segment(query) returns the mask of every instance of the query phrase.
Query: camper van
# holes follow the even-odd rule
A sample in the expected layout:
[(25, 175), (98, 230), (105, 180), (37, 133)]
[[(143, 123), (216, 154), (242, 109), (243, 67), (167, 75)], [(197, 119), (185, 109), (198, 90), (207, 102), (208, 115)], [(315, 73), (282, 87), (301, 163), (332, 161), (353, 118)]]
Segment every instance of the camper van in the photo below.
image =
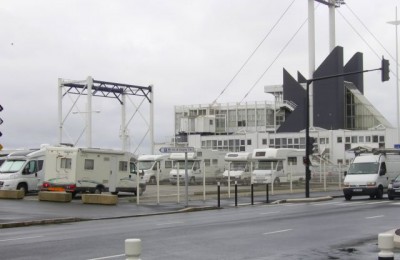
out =
[(13, 152), (2, 158), (4, 160), (0, 167), (0, 190), (22, 190), (26, 193), (31, 192), (37, 192), (39, 189), (43, 180), (44, 174), (43, 168), (44, 164), (44, 149), (38, 150), (25, 150), (17, 151)]
[(393, 149), (382, 149), (372, 153), (362, 153), (355, 157), (349, 166), (348, 170), (345, 175), (343, 192), (346, 200), (350, 200), (354, 196), (368, 196), (372, 199), (373, 198), (381, 199), (391, 180), (392, 180), (400, 173), (400, 151)]
[(142, 176), (138, 177), (138, 173), (136, 170), (135, 159), (133, 155), (127, 152), (108, 149), (85, 148), (69, 147), (61, 146), (59, 147), (46, 147), (45, 156), (44, 181), (41, 190), (46, 191), (63, 191), (70, 192), (74, 196), (78, 193), (90, 192), (91, 193), (100, 193), (107, 191), (117, 194), (120, 192), (128, 192), (137, 193), (137, 180), (139, 177), (139, 194), (142, 194), (147, 188)]
[(252, 173), (253, 183), (257, 184), (266, 183), (271, 183), (278, 184), (282, 182), (305, 180), (305, 169), (303, 163), (303, 156), (306, 154), (304, 149), (276, 148), (263, 148), (261, 149), (254, 149), (252, 155), (252, 160), (254, 160), (254, 168)]
[[(162, 155), (140, 155), (138, 158), (138, 169), (140, 173), (144, 173), (143, 178), (146, 183), (151, 184), (157, 184), (157, 176), (159, 176), (159, 181), (160, 183), (169, 181), (169, 174), (172, 168), (172, 160), (170, 160), (168, 154), (164, 154)], [(157, 175), (157, 168), (160, 171)]]
[(223, 183), (228, 183), (229, 180), (232, 183), (236, 182), (245, 185), (251, 184), (251, 158), (252, 154), (247, 152), (231, 152), (226, 154), (225, 160), (228, 164), (228, 168), (224, 171), (223, 176)]
[[(204, 176), (202, 171), (204, 166), (205, 173), (205, 178), (207, 183), (215, 183), (223, 178), (222, 177), (225, 167), (226, 169), (224, 160), (225, 152), (203, 149), (197, 149), (195, 152), (187, 153), (188, 173), (188, 182), (191, 184), (202, 183)], [(174, 185), (177, 183), (178, 173), (180, 182), (184, 183), (185, 179), (185, 153), (171, 153), (169, 159), (173, 160), (173, 168), (170, 172), (170, 183)]]

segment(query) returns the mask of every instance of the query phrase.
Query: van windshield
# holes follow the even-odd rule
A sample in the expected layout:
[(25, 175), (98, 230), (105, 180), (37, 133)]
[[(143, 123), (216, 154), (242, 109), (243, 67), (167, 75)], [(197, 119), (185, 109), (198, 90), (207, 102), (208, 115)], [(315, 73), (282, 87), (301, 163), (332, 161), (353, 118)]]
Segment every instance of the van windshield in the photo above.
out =
[(235, 161), (231, 162), (231, 164), (230, 169), (234, 171), (244, 171), (246, 170), (247, 162), (243, 161), (242, 162), (238, 161)]
[(151, 169), (154, 163), (154, 161), (140, 161), (139, 160), (138, 165), (139, 170), (147, 170)]
[(277, 164), (277, 161), (258, 161), (257, 163), (256, 161), (255, 168), (257, 170), (274, 170)]
[(349, 166), (349, 169), (347, 174), (378, 174), (379, 164), (378, 162), (366, 162), (364, 163), (354, 163)]
[(6, 160), (0, 167), (0, 173), (11, 173), (18, 172), (23, 166), (25, 162), (25, 160)]
[[(184, 169), (185, 167), (185, 161), (175, 161), (174, 164), (173, 169), (178, 169), (178, 165), (179, 165), (179, 169)], [(196, 162), (194, 161), (189, 161), (188, 159), (187, 164), (187, 168), (190, 169), (191, 169), (193, 165)]]

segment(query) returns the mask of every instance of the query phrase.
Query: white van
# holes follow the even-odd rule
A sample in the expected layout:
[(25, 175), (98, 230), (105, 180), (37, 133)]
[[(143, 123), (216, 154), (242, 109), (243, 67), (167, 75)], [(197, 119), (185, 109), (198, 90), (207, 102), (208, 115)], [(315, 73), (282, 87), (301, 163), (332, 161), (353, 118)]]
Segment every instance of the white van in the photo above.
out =
[(251, 158), (252, 154), (247, 152), (231, 152), (226, 154), (225, 160), (228, 164), (228, 169), (225, 170), (223, 174), (223, 183), (228, 183), (229, 179), (231, 183), (237, 182), (244, 185), (248, 185), (251, 184)]
[(400, 156), (399, 151), (395, 151), (392, 149), (384, 149), (374, 153), (363, 153), (354, 158), (354, 159), (349, 166), (348, 170), (345, 175), (343, 192), (346, 200), (350, 200), (354, 196), (368, 196), (372, 199), (373, 198), (381, 199), (391, 180), (395, 178), (400, 172)]
[[(64, 191), (72, 193), (73, 196), (78, 193), (90, 192), (91, 193), (101, 193), (107, 191), (117, 194), (120, 192), (128, 192), (137, 193), (137, 186), (138, 172), (136, 171), (135, 158), (132, 154), (127, 152), (108, 149), (84, 148), (60, 146), (56, 147), (47, 147), (45, 154), (45, 170), (44, 181), (41, 190), (46, 191)], [(142, 176), (139, 176), (139, 194), (142, 194), (146, 189), (146, 185)]]
[[(169, 180), (172, 185), (178, 184), (178, 177), (180, 183), (185, 183), (185, 153), (171, 153), (169, 158), (173, 161), (173, 168), (170, 172)], [(199, 183), (203, 178), (202, 172), (200, 166), (200, 160), (196, 158), (196, 153), (187, 153), (187, 163), (188, 183), (193, 184)]]
[[(159, 181), (160, 183), (169, 181), (169, 175), (172, 168), (172, 160), (170, 160), (168, 154), (164, 154), (160, 155), (140, 155), (138, 158), (138, 169), (140, 173), (144, 172), (143, 178), (146, 183), (153, 184), (157, 184), (157, 176), (159, 176)], [(157, 175), (157, 169), (159, 169), (159, 173)]]
[(42, 149), (40, 150), (23, 150), (11, 153), (5, 157), (2, 157), (4, 160), (0, 167), (0, 190), (22, 190), (26, 193), (31, 192), (36, 192), (40, 189), (44, 176), (44, 150)]
[(270, 183), (278, 184), (282, 182), (305, 180), (305, 169), (303, 163), (303, 156), (306, 154), (304, 149), (276, 148), (262, 148), (260, 149), (253, 149), (252, 160), (254, 160), (254, 168), (252, 173), (253, 183), (257, 184)]

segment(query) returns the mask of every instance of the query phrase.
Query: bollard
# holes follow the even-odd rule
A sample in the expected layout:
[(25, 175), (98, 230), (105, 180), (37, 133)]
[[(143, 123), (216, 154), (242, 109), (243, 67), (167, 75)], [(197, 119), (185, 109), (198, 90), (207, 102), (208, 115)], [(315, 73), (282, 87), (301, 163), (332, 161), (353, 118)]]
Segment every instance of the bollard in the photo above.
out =
[(251, 187), (251, 205), (254, 205), (254, 185), (252, 182)]
[(217, 196), (218, 204), (218, 208), (220, 208), (220, 182), (217, 182)]
[(266, 187), (266, 203), (269, 203), (269, 185), (267, 182)]
[(237, 181), (235, 181), (235, 204), (236, 208), (238, 204), (238, 192), (237, 185)]
[(126, 260), (140, 260), (141, 250), (141, 239), (126, 239), (125, 242), (125, 252)]
[(378, 247), (381, 251), (378, 254), (378, 260), (394, 260), (394, 255), (393, 251), (394, 247), (394, 235), (389, 233), (382, 233), (378, 235)]

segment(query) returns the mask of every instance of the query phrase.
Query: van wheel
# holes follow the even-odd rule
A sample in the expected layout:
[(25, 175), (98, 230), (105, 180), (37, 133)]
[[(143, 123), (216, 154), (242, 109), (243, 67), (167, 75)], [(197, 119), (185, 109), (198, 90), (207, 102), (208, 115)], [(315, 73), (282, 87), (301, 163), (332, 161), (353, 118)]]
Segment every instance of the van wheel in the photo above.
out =
[(379, 187), (377, 192), (376, 195), (376, 199), (382, 199), (383, 197), (383, 188), (381, 187)]
[(345, 196), (345, 200), (350, 201), (352, 197), (351, 195), (345, 195), (344, 198)]
[(151, 184), (155, 185), (156, 183), (156, 177), (152, 176), (149, 181), (149, 184)]
[(26, 184), (24, 183), (20, 183), (19, 185), (18, 183), (17, 190), (22, 190), (24, 194), (25, 195), (26, 195), (28, 190)]
[(103, 190), (102, 187), (98, 186), (98, 188), (97, 186), (94, 192), (94, 194), (101, 194)]
[(394, 200), (394, 196), (392, 196), (388, 195), (388, 199), (390, 200)]

